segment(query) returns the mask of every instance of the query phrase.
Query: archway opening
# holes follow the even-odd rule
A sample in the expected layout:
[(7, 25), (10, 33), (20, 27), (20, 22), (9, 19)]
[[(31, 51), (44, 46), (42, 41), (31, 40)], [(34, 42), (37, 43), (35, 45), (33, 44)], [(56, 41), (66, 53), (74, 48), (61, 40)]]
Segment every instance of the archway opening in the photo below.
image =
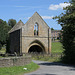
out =
[(30, 47), (28, 53), (33, 53), (31, 52), (36, 53), (43, 53), (43, 49), (39, 46), (38, 45), (34, 45)]

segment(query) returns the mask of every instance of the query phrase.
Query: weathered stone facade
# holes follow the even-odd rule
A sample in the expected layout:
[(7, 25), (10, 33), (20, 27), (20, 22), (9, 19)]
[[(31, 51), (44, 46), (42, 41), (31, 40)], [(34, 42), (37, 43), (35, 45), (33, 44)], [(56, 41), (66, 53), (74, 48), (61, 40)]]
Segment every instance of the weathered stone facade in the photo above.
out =
[[(24, 24), (23, 25), (22, 21), (19, 21), (18, 24), (17, 24), (9, 31), (10, 37), (10, 49), (11, 53), (16, 52), (18, 53), (19, 51), (21, 55), (21, 53), (35, 52), (38, 52), (51, 53), (51, 29), (49, 27), (37, 12), (35, 12), (31, 18)], [(36, 27), (37, 31), (33, 29), (35, 29), (35, 26), (34, 28), (35, 24), (39, 25), (38, 26), (38, 27), (37, 29)], [(36, 34), (38, 35), (35, 35)]]
[(0, 67), (5, 67), (18, 66), (23, 66), (30, 63), (31, 61), (31, 56), (26, 56), (24, 57), (14, 57), (8, 58), (10, 57), (6, 58), (0, 58)]

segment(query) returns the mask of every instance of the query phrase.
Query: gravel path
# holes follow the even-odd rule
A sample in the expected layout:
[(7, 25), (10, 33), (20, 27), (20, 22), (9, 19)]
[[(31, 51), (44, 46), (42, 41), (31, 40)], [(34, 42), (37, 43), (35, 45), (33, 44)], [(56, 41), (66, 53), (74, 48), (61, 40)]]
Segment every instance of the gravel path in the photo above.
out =
[(40, 66), (40, 68), (36, 71), (29, 73), (23, 75), (75, 75), (75, 66), (71, 66), (60, 63), (53, 63), (42, 61), (37, 61), (33, 60), (33, 62), (39, 64)]

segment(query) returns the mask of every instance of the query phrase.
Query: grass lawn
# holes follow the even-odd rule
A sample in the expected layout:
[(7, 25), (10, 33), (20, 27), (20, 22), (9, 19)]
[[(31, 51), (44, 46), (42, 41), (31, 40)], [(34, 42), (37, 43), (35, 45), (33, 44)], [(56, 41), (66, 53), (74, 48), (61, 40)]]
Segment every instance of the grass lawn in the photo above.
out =
[[(32, 62), (31, 63), (24, 66), (20, 66), (8, 67), (1, 67), (0, 70), (0, 75), (23, 75), (25, 73), (31, 72), (36, 70), (40, 67), (38, 65)], [(24, 68), (27, 68), (27, 70), (22, 69)]]
[(62, 53), (63, 51), (62, 44), (59, 42), (52, 42), (52, 48), (51, 53)]

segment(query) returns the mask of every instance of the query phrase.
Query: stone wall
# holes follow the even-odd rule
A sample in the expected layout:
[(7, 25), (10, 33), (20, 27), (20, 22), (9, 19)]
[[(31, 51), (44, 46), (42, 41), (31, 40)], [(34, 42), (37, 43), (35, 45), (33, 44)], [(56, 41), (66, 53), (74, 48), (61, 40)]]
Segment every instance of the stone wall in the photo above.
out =
[[(48, 53), (48, 38), (46, 36), (45, 38), (43, 37), (44, 38), (38, 37), (22, 37), (22, 45), (23, 43), (22, 48), (23, 49), (22, 52), (24, 53), (28, 53), (29, 48), (31, 44), (31, 43), (34, 44), (32, 42), (36, 41), (34, 40), (39, 40), (37, 41), (41, 42), (45, 49), (45, 52)], [(39, 45), (41, 46), (40, 43)], [(35, 42), (35, 43), (36, 43), (37, 42)], [(24, 45), (24, 46), (23, 47), (23, 45)]]
[[(37, 40), (42, 43), (43, 47), (44, 45), (45, 51), (43, 52), (47, 53), (51, 53), (51, 30), (45, 22), (38, 13), (34, 13), (34, 14), (26, 23), (22, 28), (22, 53), (28, 53), (28, 50), (30, 46), (33, 41)], [(34, 34), (34, 27), (37, 22), (38, 26), (38, 34), (36, 37)], [(35, 41), (35, 43), (36, 43), (36, 42)]]
[(5, 67), (18, 66), (23, 66), (30, 63), (31, 61), (31, 56), (26, 56), (24, 57), (14, 57), (8, 58), (10, 57), (6, 58), (0, 58), (0, 67)]
[[(38, 36), (41, 37), (48, 37), (48, 31), (49, 27), (48, 26), (45, 22), (41, 17), (39, 14), (35, 13), (34, 14), (25, 24), (22, 28), (22, 36), (33, 36), (34, 38), (34, 26), (37, 22), (38, 26)], [(50, 34), (51, 36), (51, 33)]]

